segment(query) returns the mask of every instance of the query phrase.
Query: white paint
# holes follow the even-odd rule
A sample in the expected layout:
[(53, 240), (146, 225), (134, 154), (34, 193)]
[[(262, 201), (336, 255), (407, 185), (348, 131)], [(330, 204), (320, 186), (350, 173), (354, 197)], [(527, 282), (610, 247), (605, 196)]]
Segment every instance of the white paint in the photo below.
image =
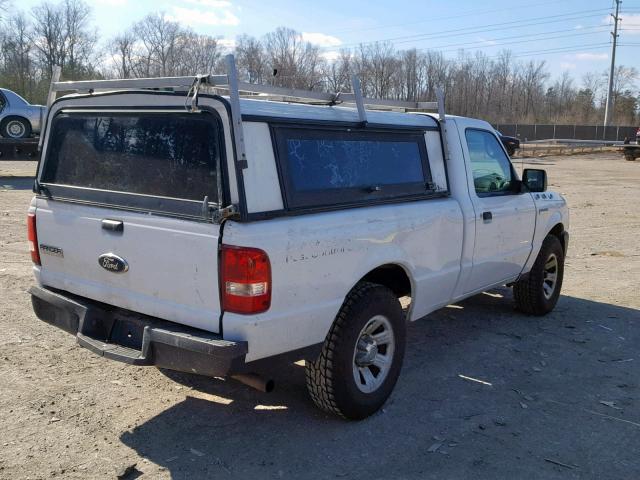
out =
[(243, 127), (245, 138), (245, 149), (250, 168), (244, 169), (243, 174), (248, 212), (265, 212), (283, 209), (283, 202), (274, 154), (274, 150), (271, 146), (271, 138), (268, 124), (259, 122), (243, 122)]
[[(123, 211), (113, 211), (100, 207), (38, 199), (36, 215), (38, 242), (63, 249), (64, 258), (41, 254), (40, 283), (109, 304), (153, 316), (212, 331), (218, 331), (220, 310), (218, 286), (217, 252), (219, 225)], [(104, 270), (98, 263), (98, 257), (106, 253), (114, 253), (127, 261), (130, 269), (122, 275)], [(104, 217), (124, 221), (124, 231), (120, 234), (101, 229), (101, 222)]]
[(414, 294), (410, 319), (420, 318), (451, 298), (458, 278), (460, 253), (462, 246), (462, 215), (457, 201), (450, 198), (353, 209), (283, 218), (249, 223), (227, 222), (224, 231), (224, 243), (261, 248), (267, 252), (271, 261), (273, 285), (272, 306), (266, 313), (249, 317), (227, 313), (222, 317), (225, 339), (249, 341), (248, 361), (317, 343), (323, 341), (346, 295), (363, 276), (380, 265), (394, 264), (401, 266), (413, 281)]
[[(475, 193), (464, 132), (465, 127), (493, 130), (487, 122), (448, 116), (442, 133), (447, 145), (447, 180), (438, 132), (429, 132), (425, 135), (433, 180), (441, 189), (450, 191), (451, 197), (285, 217), (252, 223), (225, 222), (223, 243), (264, 249), (269, 255), (272, 269), (272, 305), (267, 312), (257, 315), (223, 314), (224, 339), (249, 341), (248, 361), (252, 361), (322, 342), (350, 289), (371, 270), (390, 263), (402, 267), (410, 279), (413, 297), (408, 318), (415, 320), (443, 306), (518, 276), (530, 268), (545, 236), (555, 224), (562, 222), (568, 230), (568, 213), (564, 200), (556, 193), (553, 200), (534, 200), (531, 194), (479, 198)], [(37, 199), (38, 241), (64, 249), (65, 258), (42, 256), (43, 266), (34, 269), (38, 282), (104, 302), (206, 330), (217, 331), (220, 312), (217, 261), (218, 226), (196, 222)], [(243, 171), (248, 212), (280, 210), (283, 204), (269, 128), (265, 123), (244, 121), (248, 168)], [(249, 100), (241, 100), (242, 114), (332, 122), (358, 120), (355, 109), (336, 107), (318, 107)], [(79, 103), (98, 107), (121, 106), (181, 105), (185, 98), (136, 94), (74, 100), (74, 96), (54, 107), (52, 111)], [(438, 126), (433, 116), (371, 111), (367, 113), (371, 123), (425, 127)], [(218, 101), (202, 98), (200, 103), (215, 107), (223, 119), (232, 201), (239, 202), (227, 112)], [(130, 268), (126, 275), (115, 275), (98, 267), (97, 256), (110, 251), (128, 260)], [(126, 231), (121, 237), (100, 229), (100, 220), (105, 217), (123, 219)], [(485, 224), (480, 217), (483, 211), (493, 212), (493, 222)], [(548, 211), (538, 210), (543, 202)]]

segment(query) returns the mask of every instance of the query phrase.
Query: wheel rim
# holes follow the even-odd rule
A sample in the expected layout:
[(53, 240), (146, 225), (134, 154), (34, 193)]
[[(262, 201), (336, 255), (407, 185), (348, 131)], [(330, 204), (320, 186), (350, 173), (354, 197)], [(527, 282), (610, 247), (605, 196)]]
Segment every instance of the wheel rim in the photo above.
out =
[(7, 125), (6, 130), (10, 138), (20, 138), (24, 136), (25, 130), (25, 126), (20, 122), (15, 120), (11, 120)]
[(548, 258), (545, 264), (544, 269), (543, 291), (544, 295), (547, 300), (551, 298), (555, 291), (557, 282), (558, 268), (558, 260), (556, 255), (552, 253)]
[(376, 315), (369, 320), (358, 336), (354, 350), (353, 361), (353, 376), (358, 389), (364, 393), (371, 393), (381, 386), (391, 369), (395, 346), (393, 328), (388, 318), (382, 315)]

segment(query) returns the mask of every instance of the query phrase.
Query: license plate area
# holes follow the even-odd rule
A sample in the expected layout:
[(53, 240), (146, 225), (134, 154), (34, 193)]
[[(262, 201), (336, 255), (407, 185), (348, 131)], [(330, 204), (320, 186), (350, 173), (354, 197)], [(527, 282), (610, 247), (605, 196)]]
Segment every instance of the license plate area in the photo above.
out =
[(115, 315), (114, 322), (109, 339), (109, 343), (116, 344), (138, 350), (142, 350), (142, 343), (144, 331), (144, 323), (137, 319), (128, 318), (123, 316)]

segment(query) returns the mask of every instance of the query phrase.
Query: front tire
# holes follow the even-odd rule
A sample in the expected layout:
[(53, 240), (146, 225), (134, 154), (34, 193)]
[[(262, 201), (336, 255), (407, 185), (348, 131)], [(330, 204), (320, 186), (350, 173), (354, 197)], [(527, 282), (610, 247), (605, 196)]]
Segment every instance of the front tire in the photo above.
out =
[(564, 252), (558, 237), (549, 234), (544, 240), (537, 258), (529, 274), (515, 283), (513, 290), (517, 309), (527, 314), (540, 316), (552, 311), (558, 300), (563, 280), (564, 266)]
[(0, 126), (0, 132), (4, 138), (19, 139), (30, 137), (32, 130), (31, 124), (25, 119), (18, 117), (9, 117), (4, 120)]
[(315, 404), (320, 408), (348, 419), (358, 420), (368, 417), (382, 407), (394, 388), (402, 366), (406, 339), (406, 325), (400, 302), (391, 290), (381, 285), (364, 282), (355, 286), (347, 297), (327, 336), (320, 355), (314, 362), (306, 362), (306, 381), (308, 390)]

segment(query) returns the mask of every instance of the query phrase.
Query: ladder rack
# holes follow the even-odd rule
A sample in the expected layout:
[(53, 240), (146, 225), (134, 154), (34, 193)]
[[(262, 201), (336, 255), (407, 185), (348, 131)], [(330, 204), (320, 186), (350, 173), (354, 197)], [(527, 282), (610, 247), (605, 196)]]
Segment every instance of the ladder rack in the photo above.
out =
[[(234, 55), (227, 55), (226, 59), (229, 70), (233, 70), (235, 81), (230, 81), (231, 74), (221, 75), (209, 75), (145, 78), (101, 80), (77, 81), (62, 82), (55, 80), (51, 84), (49, 108), (54, 101), (56, 92), (70, 92), (91, 93), (99, 91), (108, 91), (146, 89), (191, 89), (197, 85), (224, 89), (229, 91), (230, 96), (240, 96), (241, 92), (246, 93), (268, 95), (271, 100), (280, 99), (284, 101), (305, 100), (320, 101), (329, 104), (362, 104), (362, 106), (396, 108), (408, 110), (432, 110), (437, 111), (441, 121), (444, 116), (444, 104), (440, 97), (437, 101), (427, 102), (419, 102), (372, 98), (362, 97), (359, 80), (356, 75), (352, 76), (353, 93), (346, 93), (342, 92), (334, 93), (270, 86), (271, 85), (254, 84), (237, 80)], [(258, 99), (267, 98), (258, 95)]]
[(241, 168), (247, 168), (240, 108), (240, 98), (250, 98), (300, 103), (321, 102), (326, 105), (355, 104), (360, 122), (367, 124), (367, 108), (376, 109), (428, 110), (437, 111), (439, 120), (443, 125), (445, 120), (444, 95), (440, 89), (436, 89), (437, 100), (432, 102), (418, 102), (371, 98), (363, 97), (359, 80), (356, 75), (352, 75), (352, 93), (332, 93), (271, 86), (238, 81), (234, 55), (230, 54), (225, 57), (227, 69), (227, 75), (205, 75), (170, 77), (125, 79), (58, 82), (60, 69), (54, 70), (46, 107), (51, 108), (58, 92), (92, 93), (102, 91), (134, 90), (145, 89), (169, 89), (186, 90), (187, 94), (186, 108), (192, 111), (198, 111), (197, 101), (200, 88), (227, 89), (231, 106), (232, 122), (238, 158)]

